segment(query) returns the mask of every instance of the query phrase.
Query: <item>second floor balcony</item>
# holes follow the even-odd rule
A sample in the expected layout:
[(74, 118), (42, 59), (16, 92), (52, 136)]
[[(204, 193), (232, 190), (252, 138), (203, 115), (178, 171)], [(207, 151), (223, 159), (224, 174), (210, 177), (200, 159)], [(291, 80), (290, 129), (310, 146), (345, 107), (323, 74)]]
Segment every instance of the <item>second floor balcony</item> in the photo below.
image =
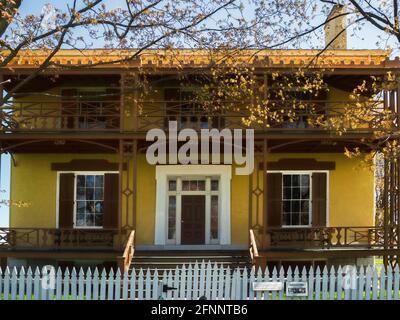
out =
[[(253, 128), (257, 132), (329, 132), (341, 130), (348, 132), (370, 133), (374, 131), (390, 130), (397, 122), (398, 114), (385, 110), (384, 103), (379, 101), (369, 104), (351, 103), (344, 101), (323, 100), (319, 101), (298, 101), (295, 109), (292, 103), (281, 101), (271, 101), (271, 106), (265, 114), (252, 114), (250, 106), (222, 107), (211, 110), (191, 101), (147, 100), (131, 102), (113, 98), (92, 100), (82, 99), (64, 100), (60, 99), (46, 100), (30, 100), (26, 99), (11, 101), (0, 107), (1, 116), (0, 133), (38, 132), (43, 133), (68, 132), (131, 132), (144, 133), (153, 128), (168, 129), (168, 121), (176, 121), (179, 129), (190, 128), (197, 131), (201, 129), (246, 128)], [(252, 121), (248, 122), (251, 117)]]

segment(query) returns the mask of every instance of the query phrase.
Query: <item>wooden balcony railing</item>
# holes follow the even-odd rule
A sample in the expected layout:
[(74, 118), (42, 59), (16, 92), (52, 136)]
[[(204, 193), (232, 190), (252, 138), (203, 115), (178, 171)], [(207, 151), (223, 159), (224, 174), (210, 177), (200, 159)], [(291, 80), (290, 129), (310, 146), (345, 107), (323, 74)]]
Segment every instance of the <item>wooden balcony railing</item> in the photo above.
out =
[[(318, 248), (322, 249), (339, 248), (384, 248), (384, 227), (356, 227), (321, 227), (299, 228), (266, 228), (266, 239), (263, 248)], [(397, 227), (393, 227), (389, 233), (392, 235), (388, 246), (397, 246)]]
[(118, 243), (118, 229), (63, 229), (41, 228), (0, 228), (0, 250), (43, 250), (76, 249), (90, 249), (94, 248), (103, 249), (113, 249), (120, 250), (123, 244), (126, 240), (126, 236), (122, 237), (121, 242), (123, 243)]
[(12, 101), (0, 107), (0, 112), (2, 120), (0, 123), (0, 130), (5, 132), (32, 131), (113, 131), (119, 130), (120, 126), (120, 101), (65, 101), (56, 100), (52, 101)]
[[(51, 132), (58, 131), (129, 131), (146, 132), (152, 128), (167, 128), (168, 121), (177, 121), (178, 129), (189, 128), (197, 130), (208, 128), (247, 128), (242, 119), (249, 118), (249, 111), (243, 106), (238, 106), (234, 108), (203, 108), (198, 104), (186, 101), (178, 101), (150, 100), (122, 103), (118, 100), (114, 101), (102, 101), (58, 100), (56, 101), (12, 101), (0, 107), (2, 122), (0, 122), (0, 132), (39, 131)], [(277, 101), (271, 101), (271, 111), (275, 116), (252, 125), (255, 130), (264, 131), (300, 130), (304, 131), (331, 130), (333, 125), (346, 127), (346, 131), (358, 131), (385, 130), (395, 123), (397, 118), (395, 114), (389, 114), (383, 110), (383, 103), (375, 102), (369, 105), (351, 104), (347, 101), (324, 101), (297, 101), (295, 113), (291, 102)], [(351, 110), (351, 117), (345, 116), (345, 108)], [(137, 103), (137, 108), (132, 108), (132, 103)], [(288, 118), (291, 113), (294, 117)]]

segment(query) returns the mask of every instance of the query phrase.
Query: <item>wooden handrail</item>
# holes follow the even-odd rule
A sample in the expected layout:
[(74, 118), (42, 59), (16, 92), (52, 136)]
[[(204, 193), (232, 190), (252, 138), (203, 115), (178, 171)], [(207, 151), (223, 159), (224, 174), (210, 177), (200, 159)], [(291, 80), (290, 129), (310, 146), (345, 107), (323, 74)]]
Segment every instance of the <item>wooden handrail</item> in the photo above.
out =
[(125, 248), (122, 256), (117, 257), (118, 266), (121, 272), (127, 272), (129, 269), (132, 259), (134, 255), (135, 247), (135, 230), (131, 230), (131, 231), (125, 245)]
[(251, 259), (253, 264), (255, 263), (257, 258), (259, 258), (259, 255), (256, 241), (255, 237), (254, 232), (251, 228), (249, 231), (250, 241), (250, 246), (249, 250), (250, 256)]

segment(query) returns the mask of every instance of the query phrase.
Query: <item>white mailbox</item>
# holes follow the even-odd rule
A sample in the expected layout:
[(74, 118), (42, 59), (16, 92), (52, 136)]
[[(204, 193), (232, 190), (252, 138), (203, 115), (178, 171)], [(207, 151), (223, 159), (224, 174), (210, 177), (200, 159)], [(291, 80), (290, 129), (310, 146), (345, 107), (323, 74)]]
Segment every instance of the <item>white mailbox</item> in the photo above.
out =
[(283, 283), (281, 282), (254, 282), (253, 281), (252, 286), (253, 291), (279, 291), (283, 289)]

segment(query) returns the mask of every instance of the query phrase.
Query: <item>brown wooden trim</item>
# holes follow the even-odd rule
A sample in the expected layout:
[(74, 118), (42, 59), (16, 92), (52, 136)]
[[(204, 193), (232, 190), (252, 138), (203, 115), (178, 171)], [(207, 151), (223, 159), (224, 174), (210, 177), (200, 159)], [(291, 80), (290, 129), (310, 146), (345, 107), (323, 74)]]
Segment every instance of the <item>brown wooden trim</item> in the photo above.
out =
[[(106, 160), (102, 159), (74, 159), (69, 162), (63, 163), (51, 163), (51, 170), (56, 171), (119, 171), (119, 164), (116, 162), (110, 162)], [(124, 164), (124, 170), (126, 170), (126, 164)]]
[[(284, 158), (277, 161), (267, 161), (267, 170), (326, 170), (335, 170), (336, 166), (335, 161), (318, 161), (312, 158), (289, 158), (291, 159)], [(261, 170), (263, 170), (263, 165), (264, 164), (260, 163), (259, 168)]]

